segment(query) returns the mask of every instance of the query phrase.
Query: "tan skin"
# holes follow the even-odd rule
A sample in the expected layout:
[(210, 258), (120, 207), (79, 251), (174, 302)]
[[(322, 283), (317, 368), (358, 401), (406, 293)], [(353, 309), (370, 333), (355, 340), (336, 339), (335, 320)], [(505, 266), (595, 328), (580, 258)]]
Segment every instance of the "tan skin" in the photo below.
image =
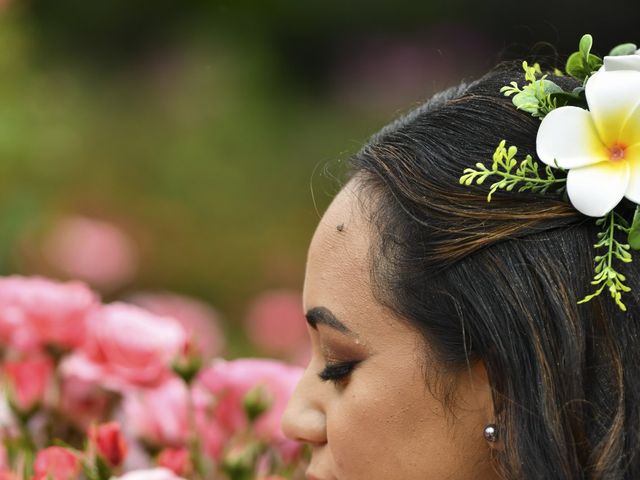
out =
[[(497, 448), (482, 437), (485, 425), (494, 421), (490, 387), (483, 364), (475, 364), (457, 379), (454, 414), (444, 408), (442, 402), (431, 393), (425, 379), (442, 373), (436, 364), (427, 361), (428, 346), (417, 332), (374, 299), (370, 282), (368, 257), (371, 235), (362, 203), (357, 197), (356, 180), (351, 180), (336, 197), (319, 223), (309, 249), (303, 298), (312, 345), (312, 358), (285, 412), (282, 423), (286, 436), (308, 443), (313, 451), (307, 475), (308, 480), (489, 480), (499, 478), (492, 465), (490, 448)], [(318, 376), (322, 371), (333, 379), (323, 380)]]

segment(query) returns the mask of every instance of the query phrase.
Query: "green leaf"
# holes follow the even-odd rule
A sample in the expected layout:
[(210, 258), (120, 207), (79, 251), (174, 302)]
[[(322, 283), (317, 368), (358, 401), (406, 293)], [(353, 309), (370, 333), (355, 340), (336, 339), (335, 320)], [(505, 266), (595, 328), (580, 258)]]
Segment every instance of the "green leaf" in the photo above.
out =
[(512, 100), (513, 104), (520, 110), (522, 110), (528, 113), (537, 113), (538, 109), (538, 100), (535, 94), (535, 92), (530, 89), (527, 89), (515, 95)]
[(640, 250), (640, 205), (638, 207), (637, 205), (633, 218), (633, 220), (629, 231), (628, 240), (629, 247), (635, 250)]
[(590, 52), (591, 48), (593, 44), (593, 37), (589, 34), (584, 34), (581, 39), (579, 43), (579, 51), (583, 58), (587, 58)]
[(589, 54), (589, 55), (587, 59), (587, 67), (589, 71), (589, 74), (599, 69), (603, 64), (603, 62), (601, 58), (593, 54)]
[(562, 91), (550, 94), (550, 99), (555, 102), (558, 107), (563, 106), (576, 106), (582, 108), (587, 108), (587, 102), (583, 96), (572, 93)]
[(96, 470), (99, 480), (108, 480), (112, 477), (111, 473), (111, 469), (104, 459), (99, 455), (97, 455), (95, 461), (96, 459), (95, 467), (96, 465)]
[(575, 52), (570, 55), (568, 59), (565, 67), (565, 71), (570, 75), (576, 78), (583, 79), (585, 76), (585, 72), (583, 62), (583, 58), (580, 52)]
[(609, 52), (609, 56), (616, 56), (631, 55), (635, 54), (638, 48), (635, 44), (631, 43), (626, 43), (624, 44), (620, 44), (615, 47)]
[(579, 51), (571, 54), (567, 61), (565, 69), (569, 75), (583, 81), (591, 75), (591, 74), (602, 66), (602, 59), (594, 54), (590, 53), (593, 42), (592, 36), (586, 33), (581, 39), (579, 45)]
[(545, 93), (547, 94), (551, 94), (564, 92), (564, 90), (558, 85), (552, 81), (550, 80), (545, 79), (541, 80), (542, 84), (542, 88)]
[(580, 80), (584, 80), (591, 75), (591, 74), (602, 66), (602, 59), (590, 53), (585, 59), (580, 52), (575, 52), (569, 57), (565, 68), (568, 74)]

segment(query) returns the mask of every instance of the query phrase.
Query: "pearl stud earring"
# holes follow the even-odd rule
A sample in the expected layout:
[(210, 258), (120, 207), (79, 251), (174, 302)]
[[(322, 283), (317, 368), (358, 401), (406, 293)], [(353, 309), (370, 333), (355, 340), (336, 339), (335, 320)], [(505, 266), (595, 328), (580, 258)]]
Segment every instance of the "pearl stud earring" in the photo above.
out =
[(496, 442), (498, 438), (498, 433), (497, 426), (494, 424), (487, 424), (484, 429), (484, 438), (489, 442)]

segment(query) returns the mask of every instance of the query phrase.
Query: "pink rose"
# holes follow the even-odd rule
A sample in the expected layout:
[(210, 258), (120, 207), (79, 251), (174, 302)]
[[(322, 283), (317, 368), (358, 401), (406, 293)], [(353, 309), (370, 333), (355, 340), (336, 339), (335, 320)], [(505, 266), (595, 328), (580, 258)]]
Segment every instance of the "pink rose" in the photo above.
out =
[(32, 480), (73, 480), (79, 478), (80, 468), (80, 462), (76, 455), (70, 451), (62, 447), (55, 446), (46, 448), (38, 452), (35, 460), (34, 467), (35, 474)]
[(172, 293), (149, 293), (137, 293), (129, 298), (130, 302), (143, 308), (157, 315), (172, 317), (182, 324), (186, 331), (190, 342), (194, 344), (194, 350), (206, 359), (211, 359), (221, 353), (225, 342), (220, 322), (220, 314), (210, 305), (200, 300), (188, 296)]
[(18, 409), (23, 412), (29, 412), (44, 400), (46, 392), (53, 376), (54, 368), (52, 360), (46, 357), (39, 357), (25, 360), (5, 362), (3, 369), (3, 375), (8, 382), (10, 391), (9, 398), (12, 404)]
[(181, 448), (169, 448), (162, 450), (158, 456), (157, 461), (158, 466), (166, 468), (178, 475), (187, 476), (191, 472), (192, 468), (190, 457), (190, 451), (182, 446)]
[(252, 342), (266, 352), (272, 354), (286, 354), (289, 359), (296, 359), (303, 356), (309, 348), (309, 342), (303, 310), (301, 296), (299, 292), (283, 290), (266, 291), (254, 299), (248, 311), (245, 321), (245, 327), (248, 335)]
[(92, 375), (95, 380), (102, 379), (104, 384), (117, 389), (125, 389), (129, 386), (152, 387), (160, 385), (170, 374), (170, 363), (185, 347), (187, 339), (185, 329), (173, 318), (155, 315), (135, 306), (122, 303), (112, 303), (95, 312), (87, 318), (87, 341), (84, 346), (83, 353), (88, 364), (83, 367), (86, 374), (85, 380), (89, 380)]
[(61, 373), (60, 400), (59, 409), (76, 425), (84, 431), (92, 422), (103, 420), (114, 398), (115, 394), (103, 388), (100, 384), (93, 380), (84, 380), (82, 369), (84, 367), (82, 359), (75, 355), (65, 358), (59, 369)]
[(121, 431), (120, 426), (117, 422), (108, 422), (103, 424), (91, 426), (89, 430), (89, 439), (95, 448), (97, 453), (103, 458), (110, 467), (118, 467), (123, 463), (128, 451), (128, 445)]
[(127, 426), (134, 435), (158, 446), (181, 446), (186, 443), (188, 432), (188, 399), (189, 391), (184, 381), (176, 377), (172, 377), (156, 388), (152, 389), (126, 392), (124, 400), (124, 409)]
[(49, 264), (59, 271), (73, 278), (78, 278), (100, 289), (109, 290), (122, 286), (133, 278), (138, 268), (138, 262), (136, 249), (130, 238), (117, 226), (109, 222), (78, 216), (70, 216), (61, 220), (50, 233), (44, 244), (44, 254)]
[(87, 286), (79, 282), (58, 282), (38, 277), (11, 276), (0, 278), (0, 342), (19, 347), (30, 348), (36, 345), (53, 344), (63, 347), (77, 347), (83, 342), (85, 331), (84, 325), (85, 319), (98, 305), (98, 298)]
[(165, 468), (160, 467), (152, 469), (131, 471), (120, 477), (116, 480), (184, 480), (183, 478), (176, 475), (170, 470)]
[(232, 361), (216, 361), (210, 366), (202, 370), (194, 386), (194, 402), (198, 427), (208, 452), (214, 459), (219, 459), (222, 452), (223, 442), (247, 428), (249, 423), (245, 409), (246, 400), (262, 406), (263, 413), (257, 417), (255, 424), (255, 433), (258, 438), (275, 446), (283, 453), (292, 449), (299, 450), (300, 445), (285, 438), (280, 426), (280, 420), (289, 399), (302, 374), (302, 368), (290, 366), (278, 361), (263, 359), (241, 359)]

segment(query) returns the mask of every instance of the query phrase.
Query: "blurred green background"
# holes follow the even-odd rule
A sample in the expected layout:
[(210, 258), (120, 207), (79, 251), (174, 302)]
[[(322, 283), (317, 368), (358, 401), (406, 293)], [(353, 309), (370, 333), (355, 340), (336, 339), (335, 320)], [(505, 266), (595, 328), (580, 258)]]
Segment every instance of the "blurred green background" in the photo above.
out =
[(107, 221), (124, 231), (135, 246), (136, 275), (102, 292), (107, 301), (140, 290), (169, 290), (197, 296), (216, 306), (224, 315), (232, 356), (251, 349), (238, 326), (252, 297), (272, 287), (301, 290), (307, 244), (320, 214), (338, 188), (346, 159), (381, 126), (442, 88), (479, 75), (500, 61), (539, 54), (560, 59), (575, 49), (582, 33), (593, 33), (596, 53), (604, 54), (616, 43), (640, 41), (631, 3), (509, 2), (454, 0), (439, 2), (397, 0), (393, 2), (359, 1), (173, 1), (0, 0), (0, 272), (66, 277), (42, 253), (48, 233), (64, 216), (77, 215)]

